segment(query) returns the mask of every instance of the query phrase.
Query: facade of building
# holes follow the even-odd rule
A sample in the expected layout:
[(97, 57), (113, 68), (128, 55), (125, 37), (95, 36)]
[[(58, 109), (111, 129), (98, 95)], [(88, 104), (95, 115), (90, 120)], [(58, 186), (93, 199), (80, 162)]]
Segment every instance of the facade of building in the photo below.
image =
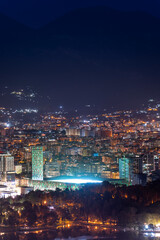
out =
[(32, 147), (32, 180), (36, 180), (41, 181), (43, 180), (43, 147), (41, 146), (36, 146)]
[(45, 162), (44, 170), (44, 174), (46, 178), (55, 177), (60, 176), (60, 167), (58, 163), (56, 162), (50, 162), (52, 163), (48, 162), (46, 164)]
[(125, 179), (127, 182), (131, 182), (132, 168), (131, 160), (128, 158), (122, 157), (124, 158), (119, 159), (119, 175), (120, 179)]
[(15, 181), (15, 173), (14, 158), (11, 154), (7, 153), (5, 154), (0, 154), (0, 177), (1, 181), (7, 182), (10, 181), (8, 182), (12, 181)]
[(159, 159), (157, 155), (151, 154), (144, 154), (142, 157), (142, 172), (145, 174), (150, 174), (154, 171), (158, 170), (159, 168)]

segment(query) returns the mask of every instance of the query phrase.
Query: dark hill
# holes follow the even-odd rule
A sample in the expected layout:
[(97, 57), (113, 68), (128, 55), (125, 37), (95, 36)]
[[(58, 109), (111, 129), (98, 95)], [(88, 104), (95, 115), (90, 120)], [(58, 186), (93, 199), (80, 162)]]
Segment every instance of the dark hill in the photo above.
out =
[(0, 47), (4, 54), (0, 56), (1, 69), (0, 74), (4, 81), (9, 82), (13, 79), (17, 85), (28, 84), (33, 84), (47, 94), (53, 96), (55, 102), (59, 104), (73, 105), (77, 104), (96, 103), (102, 106), (116, 105), (119, 107), (127, 105), (131, 107), (151, 96), (159, 96), (159, 85), (160, 71), (159, 67), (160, 51), (159, 45), (160, 39), (160, 20), (150, 15), (139, 12), (132, 12), (128, 13), (116, 11), (105, 7), (95, 7), (97, 8), (80, 9), (70, 13), (62, 17), (40, 29), (35, 31), (18, 25), (7, 29), (3, 27), (1, 31), (2, 35), (8, 36), (8, 44), (4, 51), (3, 43)]
[(111, 7), (118, 10), (127, 11), (143, 11), (151, 14), (154, 16), (160, 17), (160, 3), (156, 0), (75, 0), (44, 0), (29, 0), (25, 1), (19, 0), (5, 0), (0, 0), (0, 11), (6, 15), (18, 20), (18, 21), (22, 22), (27, 25), (38, 28), (38, 27), (43, 26), (48, 23), (54, 20), (70, 11), (73, 11), (79, 8), (84, 8), (98, 6), (104, 6)]
[(76, 10), (65, 15), (61, 17), (51, 23), (40, 29), (46, 30), (47, 33), (58, 34), (68, 34), (72, 35), (76, 34), (79, 35), (86, 34), (84, 35), (92, 34), (96, 35), (97, 34), (105, 34), (118, 32), (119, 33), (136, 31), (137, 32), (159, 32), (160, 20), (157, 18), (145, 13), (141, 12), (122, 12), (111, 9), (107, 7), (95, 7), (91, 8), (84, 8)]

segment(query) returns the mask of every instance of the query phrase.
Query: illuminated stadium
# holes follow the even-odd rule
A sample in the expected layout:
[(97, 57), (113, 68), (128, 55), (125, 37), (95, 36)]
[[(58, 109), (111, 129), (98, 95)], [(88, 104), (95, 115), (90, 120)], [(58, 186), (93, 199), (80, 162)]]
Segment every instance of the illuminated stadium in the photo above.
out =
[(62, 189), (63, 190), (67, 188), (70, 189), (78, 189), (84, 185), (87, 184), (102, 184), (103, 181), (107, 181), (114, 184), (118, 184), (122, 185), (125, 184), (124, 180), (120, 179), (105, 179), (90, 177), (86, 177), (86, 176), (82, 178), (73, 176), (58, 176), (60, 177), (52, 178), (46, 178), (42, 181), (38, 180), (33, 180), (29, 178), (24, 178), (19, 181), (19, 186), (22, 187), (26, 186), (27, 187), (31, 187), (35, 190), (56, 190), (56, 188)]
[(21, 179), (19, 183), (21, 187), (22, 186), (33, 187), (34, 190), (56, 190), (56, 188), (59, 188), (63, 190), (67, 188), (71, 189), (75, 189), (80, 187), (85, 184), (100, 184), (104, 181), (101, 179), (89, 177), (88, 178), (86, 177), (83, 178), (66, 176), (59, 176), (61, 177), (51, 178), (46, 178), (42, 181), (38, 180), (33, 180), (29, 178), (27, 179), (28, 178)]
[(60, 183), (79, 184), (96, 183), (94, 184), (98, 183), (102, 183), (103, 182), (102, 179), (92, 178), (83, 177), (85, 178), (76, 177), (60, 176), (62, 177), (52, 178), (46, 179), (44, 180)]

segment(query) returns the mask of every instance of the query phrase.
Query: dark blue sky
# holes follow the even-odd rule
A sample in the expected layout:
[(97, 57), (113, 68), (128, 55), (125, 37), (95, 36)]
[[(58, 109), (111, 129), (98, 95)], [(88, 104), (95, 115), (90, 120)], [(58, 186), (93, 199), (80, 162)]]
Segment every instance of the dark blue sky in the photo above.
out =
[[(0, 43), (0, 80), (6, 85), (16, 90), (29, 85), (39, 92), (51, 97), (51, 105), (79, 106), (90, 104), (95, 104), (102, 107), (108, 108), (115, 106), (119, 109), (126, 107), (132, 108), (138, 106), (148, 99), (153, 98), (159, 99), (160, 80), (160, 49), (159, 45), (160, 41), (160, 1), (152, 0), (39, 0), (0, 0), (0, 7), (0, 29), (1, 34)], [(38, 30), (29, 28), (19, 23), (23, 23), (33, 28), (42, 26), (50, 22), (51, 23), (43, 27)], [(9, 18), (3, 15), (11, 16)], [(14, 17), (18, 22), (14, 21)]]
[(17, 20), (29, 26), (34, 27), (39, 27), (48, 23), (54, 20), (58, 17), (63, 15), (69, 11), (71, 11), (77, 8), (101, 5), (109, 6), (116, 9), (128, 11), (143, 11), (151, 14), (157, 17), (160, 17), (160, 0), (0, 0), (0, 12)]

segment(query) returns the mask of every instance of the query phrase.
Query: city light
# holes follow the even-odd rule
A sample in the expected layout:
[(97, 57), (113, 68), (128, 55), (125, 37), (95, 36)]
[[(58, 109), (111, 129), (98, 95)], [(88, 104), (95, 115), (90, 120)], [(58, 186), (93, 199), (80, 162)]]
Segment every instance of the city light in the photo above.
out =
[(5, 123), (5, 125), (8, 129), (11, 125), (10, 123)]
[(148, 229), (148, 225), (145, 225), (145, 229)]
[(80, 184), (93, 183), (102, 183), (102, 181), (100, 180), (84, 179), (81, 178), (81, 179), (72, 178), (74, 179), (66, 179), (60, 180), (61, 179), (55, 180), (53, 181), (57, 182), (70, 183)]

